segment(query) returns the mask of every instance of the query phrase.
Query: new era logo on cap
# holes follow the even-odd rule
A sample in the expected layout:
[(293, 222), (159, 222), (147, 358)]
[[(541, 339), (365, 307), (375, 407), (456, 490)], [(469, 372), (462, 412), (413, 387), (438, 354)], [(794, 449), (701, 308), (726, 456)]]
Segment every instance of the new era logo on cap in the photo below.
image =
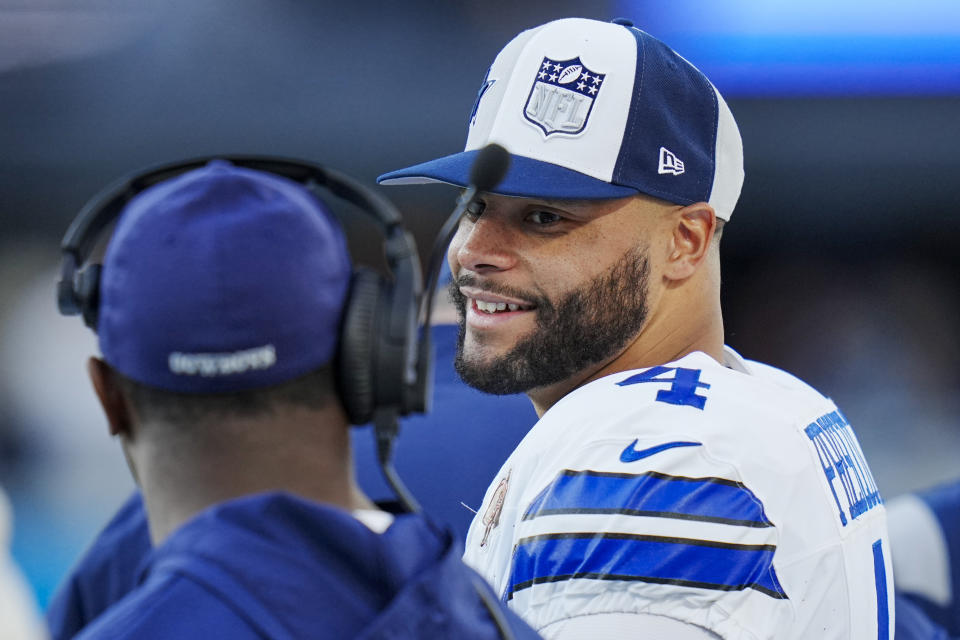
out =
[(644, 193), (679, 205), (707, 201), (722, 219), (729, 220), (743, 182), (742, 146), (737, 126), (724, 100), (703, 74), (665, 44), (633, 26), (576, 18), (557, 20), (519, 34), (503, 48), (490, 67), (471, 115), (465, 151), (380, 176), (383, 184), (443, 182), (466, 187), (471, 164), (479, 149), (496, 142), (511, 152), (511, 167), (494, 191), (507, 196), (562, 199), (611, 199)]
[(684, 173), (684, 163), (674, 154), (664, 147), (660, 147), (659, 154), (659, 161), (658, 174), (665, 174), (679, 175)]

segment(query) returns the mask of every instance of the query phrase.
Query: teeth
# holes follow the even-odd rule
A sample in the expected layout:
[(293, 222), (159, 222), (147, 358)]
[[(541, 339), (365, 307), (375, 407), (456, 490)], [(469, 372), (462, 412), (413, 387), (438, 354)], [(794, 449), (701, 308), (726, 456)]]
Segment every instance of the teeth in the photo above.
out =
[(500, 302), (488, 302), (480, 300), (475, 300), (476, 305), (478, 310), (487, 313), (494, 313), (508, 310), (511, 311), (517, 311), (520, 307), (520, 305), (516, 304)]

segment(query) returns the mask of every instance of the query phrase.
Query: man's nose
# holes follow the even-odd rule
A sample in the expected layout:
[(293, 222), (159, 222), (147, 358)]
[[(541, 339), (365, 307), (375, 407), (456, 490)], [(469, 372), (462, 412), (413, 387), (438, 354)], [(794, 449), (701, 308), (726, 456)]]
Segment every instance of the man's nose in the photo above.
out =
[(516, 254), (514, 247), (516, 238), (504, 221), (494, 216), (482, 215), (474, 221), (463, 221), (451, 244), (450, 253), (461, 267), (477, 273), (486, 273), (509, 269), (515, 264)]

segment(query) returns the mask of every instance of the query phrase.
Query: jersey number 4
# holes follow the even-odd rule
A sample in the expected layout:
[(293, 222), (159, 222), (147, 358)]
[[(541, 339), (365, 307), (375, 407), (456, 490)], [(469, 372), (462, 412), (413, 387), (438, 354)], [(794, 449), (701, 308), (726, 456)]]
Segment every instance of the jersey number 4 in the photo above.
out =
[(618, 386), (626, 386), (642, 383), (670, 383), (670, 388), (658, 391), (656, 401), (683, 406), (691, 406), (701, 410), (704, 409), (707, 398), (696, 393), (700, 389), (710, 389), (710, 384), (699, 381), (701, 370), (656, 366), (617, 383)]

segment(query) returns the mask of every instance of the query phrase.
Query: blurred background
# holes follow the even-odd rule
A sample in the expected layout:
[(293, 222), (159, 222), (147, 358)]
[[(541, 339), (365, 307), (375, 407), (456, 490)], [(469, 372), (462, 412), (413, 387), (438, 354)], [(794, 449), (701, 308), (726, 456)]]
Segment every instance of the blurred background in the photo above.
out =
[[(144, 166), (202, 154), (247, 152), (302, 157), (340, 169), (372, 185), (377, 174), (462, 149), (469, 112), (487, 67), (503, 44), (519, 31), (557, 17), (630, 18), (699, 66), (726, 96), (743, 134), (747, 178), (739, 206), (723, 240), (727, 342), (746, 356), (787, 369), (834, 398), (856, 428), (883, 495), (889, 497), (960, 476), (960, 251), (960, 5), (955, 0), (861, 1), (709, 0), (461, 3), (423, 0), (383, 3), (276, 0), (169, 0), (156, 4), (129, 0), (0, 0), (0, 478), (14, 509), (13, 552), (42, 606), (72, 562), (133, 486), (117, 443), (110, 439), (85, 375), (85, 357), (96, 352), (95, 338), (78, 319), (57, 316), (54, 299), (59, 240), (81, 205), (108, 182)], [(424, 253), (457, 194), (453, 188), (382, 188), (404, 211)], [(350, 223), (351, 246), (359, 260), (378, 260), (379, 239), (368, 227)]]

